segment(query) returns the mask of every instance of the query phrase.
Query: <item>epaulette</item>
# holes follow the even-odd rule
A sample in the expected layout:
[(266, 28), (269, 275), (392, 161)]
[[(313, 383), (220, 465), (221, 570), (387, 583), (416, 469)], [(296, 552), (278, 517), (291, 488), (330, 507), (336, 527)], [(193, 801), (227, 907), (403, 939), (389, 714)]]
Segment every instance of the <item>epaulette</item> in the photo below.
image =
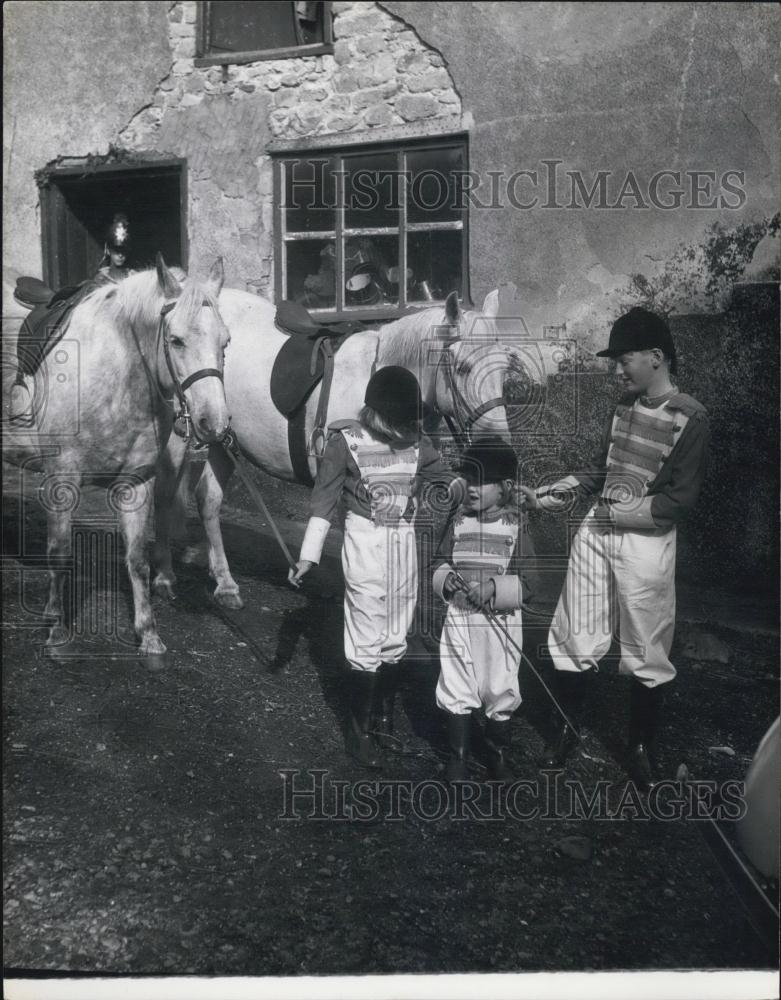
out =
[(678, 393), (672, 397), (667, 403), (668, 408), (681, 411), (684, 415), (690, 418), (696, 415), (707, 416), (707, 411), (704, 406), (691, 396), (685, 393)]

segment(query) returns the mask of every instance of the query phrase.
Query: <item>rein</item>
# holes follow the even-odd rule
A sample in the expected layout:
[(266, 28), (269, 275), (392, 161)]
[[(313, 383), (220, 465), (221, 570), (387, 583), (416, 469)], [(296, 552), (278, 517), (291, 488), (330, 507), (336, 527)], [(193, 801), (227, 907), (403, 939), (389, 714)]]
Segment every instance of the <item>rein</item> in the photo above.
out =
[[(213, 368), (207, 368), (201, 369), (180, 380), (172, 361), (166, 321), (166, 317), (175, 307), (177, 301), (168, 301), (162, 306), (158, 323), (157, 338), (158, 349), (161, 342), (168, 371), (173, 383), (174, 391), (180, 407), (179, 411), (175, 413), (175, 432), (187, 440), (193, 435), (193, 426), (188, 404), (185, 395), (185, 391), (196, 382), (201, 379), (214, 376), (223, 382), (223, 374), (220, 370)], [(211, 306), (210, 302), (205, 298), (202, 305)], [(176, 427), (178, 423), (182, 429)]]

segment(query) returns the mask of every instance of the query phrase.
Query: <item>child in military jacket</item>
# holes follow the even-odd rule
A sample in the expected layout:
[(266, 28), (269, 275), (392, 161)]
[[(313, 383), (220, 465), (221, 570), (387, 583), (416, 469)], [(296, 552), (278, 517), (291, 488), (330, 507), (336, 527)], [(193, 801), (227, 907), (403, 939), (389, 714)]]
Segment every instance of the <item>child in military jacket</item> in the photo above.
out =
[[(614, 358), (625, 392), (610, 420), (591, 469), (567, 477), (545, 489), (522, 488), (530, 506), (549, 510), (564, 509), (566, 494), (584, 490), (598, 497), (572, 541), (567, 576), (549, 632), (549, 649), (555, 665), (558, 696), (572, 722), (579, 717), (587, 677), (594, 674), (617, 631), (621, 642), (620, 672), (632, 676), (628, 763), (630, 775), (647, 792), (654, 783), (652, 746), (660, 724), (664, 689), (677, 673), (669, 658), (675, 623), (676, 524), (695, 506), (704, 477), (709, 430), (706, 408), (674, 386), (670, 378), (676, 373), (676, 351), (665, 319), (637, 306), (618, 319), (611, 329), (608, 348), (598, 355)], [(561, 766), (576, 744), (576, 731), (562, 722), (545, 766)]]
[(420, 429), (422, 403), (419, 385), (414, 375), (402, 367), (389, 366), (376, 372), (366, 388), (365, 403), (358, 419), (333, 423), (312, 493), (311, 510), (297, 568), (289, 577), (294, 585), (320, 560), (326, 537), (341, 499), (345, 500), (346, 512), (342, 560), (345, 581), (344, 628), (345, 656), (350, 667), (351, 717), (346, 744), (349, 753), (370, 768), (382, 765), (382, 749), (391, 744), (393, 704), (417, 599), (418, 578), (414, 518), (423, 486), (444, 490), (454, 478), (441, 461), (438, 452)]
[[(514, 450), (498, 437), (486, 437), (465, 450), (460, 468), (467, 484), (466, 500), (453, 512), (439, 548), (443, 560), (436, 566), (433, 579), (433, 591), (449, 603), (440, 640), (440, 672), (436, 692), (437, 705), (448, 715), (450, 754), (445, 777), (450, 781), (467, 780), (472, 710), (484, 708), (486, 716), (485, 739), (491, 776), (498, 780), (512, 780), (512, 773), (505, 754), (510, 742), (510, 718), (521, 702), (518, 675), (522, 637), (521, 607), (523, 599), (520, 559), (523, 527), (513, 498), (518, 465)], [(491, 623), (482, 610), (486, 605), (498, 614), (501, 627)], [(508, 640), (508, 635), (518, 645), (516, 649)]]

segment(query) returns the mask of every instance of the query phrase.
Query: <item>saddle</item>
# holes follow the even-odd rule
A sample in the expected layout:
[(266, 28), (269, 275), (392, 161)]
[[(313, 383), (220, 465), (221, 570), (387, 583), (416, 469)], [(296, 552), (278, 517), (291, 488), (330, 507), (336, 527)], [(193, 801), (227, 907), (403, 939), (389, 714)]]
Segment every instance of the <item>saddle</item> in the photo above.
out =
[(335, 354), (346, 338), (354, 333), (367, 328), (364, 323), (352, 322), (324, 325), (314, 319), (302, 304), (285, 300), (278, 306), (275, 322), (278, 329), (289, 337), (277, 356), (272, 369), (270, 390), (272, 401), (281, 414), (289, 418), (303, 405), (320, 381), (325, 380), (318, 410), (318, 427), (321, 408), (324, 425)]
[(19, 368), (26, 375), (34, 375), (44, 359), (64, 336), (68, 321), (73, 310), (96, 286), (96, 282), (89, 280), (74, 286), (66, 286), (54, 292), (39, 279), (28, 277), (19, 277), (14, 293), (16, 300), (28, 307), (33, 304), (32, 310), (22, 323), (17, 346)]
[[(325, 427), (336, 352), (349, 335), (368, 328), (366, 324), (355, 322), (328, 324), (319, 323), (300, 302), (284, 301), (279, 304), (275, 318), (276, 327), (288, 336), (272, 367), (270, 391), (272, 401), (277, 409), (288, 421), (288, 435), (291, 458), (295, 474), (300, 482), (313, 485), (307, 461), (308, 456), (322, 457), (326, 438)], [(309, 440), (305, 441), (305, 403), (321, 380), (322, 384), (315, 420), (315, 426)]]

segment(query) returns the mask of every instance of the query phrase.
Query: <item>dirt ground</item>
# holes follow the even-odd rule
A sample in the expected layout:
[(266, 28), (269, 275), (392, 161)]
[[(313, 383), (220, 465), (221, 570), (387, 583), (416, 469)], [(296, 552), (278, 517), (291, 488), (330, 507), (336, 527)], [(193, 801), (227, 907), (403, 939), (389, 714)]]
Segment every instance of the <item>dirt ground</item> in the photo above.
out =
[[(368, 776), (343, 752), (344, 684), (340, 582), (335, 545), (320, 571), (299, 593), (284, 585), (285, 564), (265, 526), (235, 487), (225, 526), (226, 546), (247, 607), (226, 613), (212, 602), (206, 570), (197, 564), (179, 565), (176, 602), (154, 601), (160, 631), (169, 649), (163, 669), (154, 670), (131, 655), (129, 591), (122, 572), (116, 610), (101, 554), (75, 574), (76, 638), (55, 658), (42, 656), (45, 530), (40, 510), (10, 488), (5, 503), (3, 580), (5, 767), (5, 964), (10, 969), (237, 975), (266, 975), (773, 967), (778, 956), (758, 939), (691, 820), (535, 818), (423, 818), (404, 805), (371, 818), (308, 818), (308, 799), (291, 811), (281, 771), (324, 770), (325, 810), (334, 816), (339, 789)], [(682, 761), (696, 778), (740, 780), (777, 709), (777, 635), (734, 630), (724, 623), (709, 630), (730, 646), (730, 661), (677, 659), (680, 675), (671, 692), (662, 750), (663, 771), (671, 778)], [(437, 662), (419, 641), (407, 669), (399, 722), (405, 746), (380, 778), (420, 782), (441, 776), (445, 736), (432, 699)], [(592, 791), (602, 779), (614, 806), (626, 791), (620, 762), (627, 717), (627, 682), (610, 666), (596, 679), (583, 749), (565, 775)], [(529, 669), (522, 668), (523, 705), (513, 721), (513, 757), (518, 777), (535, 781), (550, 719), (544, 692)], [(306, 513), (307, 491), (263, 479), (264, 495), (275, 513), (299, 526)], [(545, 610), (526, 628), (526, 647), (547, 678), (551, 668), (536, 655), (546, 627)], [(120, 635), (108, 640), (88, 624), (110, 619), (119, 622)], [(77, 515), (87, 527), (100, 500), (92, 498)], [(186, 526), (190, 542), (198, 539), (200, 528), (192, 518)], [(476, 760), (476, 782), (486, 773)]]

